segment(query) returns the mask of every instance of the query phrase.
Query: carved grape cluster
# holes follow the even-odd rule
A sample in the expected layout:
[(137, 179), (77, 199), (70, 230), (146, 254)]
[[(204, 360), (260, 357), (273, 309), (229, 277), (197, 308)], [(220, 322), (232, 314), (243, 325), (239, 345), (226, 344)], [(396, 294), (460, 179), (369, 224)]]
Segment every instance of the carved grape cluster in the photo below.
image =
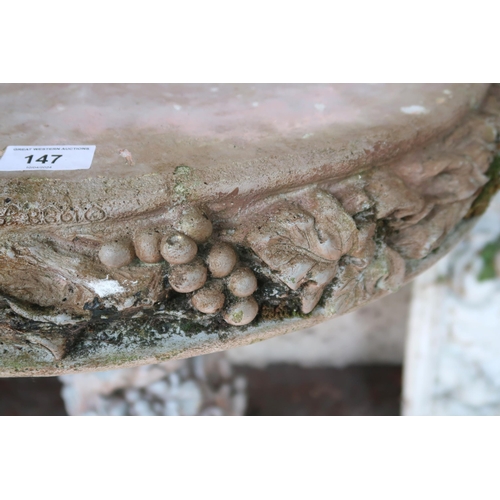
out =
[[(220, 241), (207, 243), (212, 234), (212, 224), (196, 207), (190, 207), (182, 211), (181, 218), (169, 229), (163, 232), (159, 229), (143, 230), (136, 233), (132, 240), (125, 239), (112, 241), (103, 244), (99, 252), (99, 259), (106, 267), (117, 268), (129, 265), (136, 257), (146, 264), (157, 264), (165, 261), (169, 264), (167, 274), (170, 286), (178, 293), (191, 294), (191, 302), (194, 308), (205, 314), (217, 314), (224, 308), (223, 317), (228, 324), (239, 326), (250, 323), (258, 314), (258, 304), (252, 295), (257, 288), (257, 280), (252, 270), (239, 264), (236, 250), (230, 244)], [(202, 250), (203, 258), (199, 255), (200, 245)]]

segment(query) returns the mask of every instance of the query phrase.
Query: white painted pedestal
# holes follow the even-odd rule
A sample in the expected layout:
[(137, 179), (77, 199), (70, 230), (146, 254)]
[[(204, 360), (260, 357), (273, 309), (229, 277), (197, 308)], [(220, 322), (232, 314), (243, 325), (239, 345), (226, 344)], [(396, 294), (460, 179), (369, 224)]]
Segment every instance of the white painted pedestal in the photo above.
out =
[(481, 255), (487, 245), (500, 240), (500, 194), (498, 194), (470, 234), (446, 257), (415, 280), (410, 314), (408, 339), (405, 358), (403, 415), (500, 415), (500, 252), (496, 254), (494, 265), (496, 279), (478, 280), (483, 270), (484, 261)]

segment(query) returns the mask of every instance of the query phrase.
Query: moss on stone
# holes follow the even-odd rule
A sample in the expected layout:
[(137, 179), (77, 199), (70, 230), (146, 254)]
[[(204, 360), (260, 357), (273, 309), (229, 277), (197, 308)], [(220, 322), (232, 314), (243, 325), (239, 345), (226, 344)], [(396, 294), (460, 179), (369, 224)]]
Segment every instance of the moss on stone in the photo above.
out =
[(186, 184), (189, 179), (191, 172), (191, 167), (184, 165), (180, 165), (175, 168), (174, 172), (175, 180), (175, 184), (173, 190), (176, 196), (181, 200), (185, 200), (190, 193), (190, 191)]
[(286, 302), (282, 302), (275, 306), (266, 304), (262, 305), (260, 313), (260, 318), (265, 321), (282, 320), (292, 318), (304, 318), (310, 316), (310, 314), (304, 314), (298, 309), (289, 306)]
[(201, 332), (205, 330), (204, 326), (192, 321), (186, 320), (188, 321), (185, 321), (181, 322), (180, 327), (183, 332), (188, 336), (190, 336)]
[(243, 317), (243, 311), (239, 311), (235, 313), (231, 316), (231, 317), (234, 323), (239, 323), (242, 321)]
[(175, 168), (174, 175), (178, 175), (185, 176), (189, 175), (190, 171), (191, 171), (190, 167), (189, 167), (185, 165), (180, 165)]

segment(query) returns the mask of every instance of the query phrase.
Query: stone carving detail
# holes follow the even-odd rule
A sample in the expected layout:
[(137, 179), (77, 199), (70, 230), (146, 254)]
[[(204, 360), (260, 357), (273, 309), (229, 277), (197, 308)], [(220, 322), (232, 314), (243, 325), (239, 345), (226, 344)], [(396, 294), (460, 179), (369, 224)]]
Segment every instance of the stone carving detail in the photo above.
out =
[(6, 241), (0, 249), (0, 288), (6, 294), (8, 302), (15, 312), (27, 319), (61, 325), (74, 323), (91, 318), (92, 304), (98, 303), (102, 306), (119, 310), (152, 306), (166, 300), (170, 291), (189, 295), (192, 307), (205, 314), (216, 314), (224, 308), (223, 317), (227, 323), (237, 326), (250, 323), (258, 313), (258, 305), (252, 295), (257, 288), (257, 280), (252, 270), (241, 264), (232, 245), (212, 239), (212, 224), (197, 207), (183, 207), (176, 222), (166, 228), (154, 227), (148, 230), (141, 229), (129, 236), (101, 242), (79, 238), (83, 248), (78, 252), (65, 252), (60, 242), (54, 249), (50, 240), (36, 242), (27, 238), (22, 247)]
[(257, 227), (249, 233), (247, 240), (250, 246), (255, 252), (272, 270), (276, 271), (280, 280), (293, 290), (301, 289), (302, 313), (310, 313), (318, 302), (326, 285), (331, 282), (337, 273), (339, 260), (344, 256), (349, 254), (351, 250), (356, 251), (358, 243), (358, 232), (355, 222), (344, 210), (338, 201), (322, 190), (309, 190), (296, 194), (296, 202), (289, 199), (281, 200), (267, 208), (262, 222), (258, 223)]
[[(191, 297), (191, 304), (197, 310), (205, 314), (214, 314), (220, 312), (227, 301), (223, 317), (227, 323), (237, 326), (250, 323), (258, 313), (258, 305), (252, 295), (258, 287), (255, 275), (249, 268), (239, 265), (237, 253), (231, 245), (218, 241), (205, 246), (212, 233), (212, 224), (197, 208), (189, 207), (183, 210), (182, 219), (176, 224), (183, 232), (169, 229), (163, 233), (158, 229), (137, 232), (132, 241), (118, 240), (105, 243), (99, 250), (99, 259), (106, 267), (119, 268), (127, 266), (132, 263), (136, 256), (145, 264), (156, 264), (164, 261), (168, 263), (166, 277), (171, 288), (176, 292), (184, 294), (194, 293)], [(200, 249), (205, 258), (198, 256)]]
[(376, 288), (384, 290), (396, 290), (403, 283), (405, 275), (405, 263), (402, 257), (382, 241), (375, 243), (377, 221), (361, 218), (356, 222), (333, 196), (325, 191), (318, 188), (298, 193), (295, 200), (278, 201), (266, 215), (266, 219), (248, 234), (247, 241), (255, 252), (291, 290), (300, 290), (301, 310), (304, 314), (310, 313), (318, 303), (326, 287), (335, 280), (331, 296), (339, 298), (337, 313), (343, 312), (363, 296), (374, 294)]
[[(469, 119), (451, 133), (425, 149), (341, 179), (336, 179), (251, 201), (235, 215), (182, 202), (118, 222), (109, 220), (99, 206), (19, 207), (9, 198), (0, 212), (0, 291), (4, 298), (0, 312), (0, 342), (28, 342), (48, 351), (54, 360), (65, 357), (78, 337), (89, 333), (93, 321), (112, 321), (120, 311), (135, 320), (144, 317), (144, 324), (151, 325), (156, 314), (165, 323), (188, 319), (207, 331), (222, 331), (227, 325), (240, 327), (260, 320), (258, 310), (281, 301), (295, 314), (308, 315), (320, 304), (330, 315), (343, 313), (377, 295), (396, 290), (407, 278), (407, 269), (436, 250), (469, 211), (493, 173), (486, 173), (495, 156), (497, 136), (495, 117), (486, 111)], [(29, 225), (46, 225), (35, 232)], [(30, 322), (24, 331), (19, 325)], [(66, 327), (74, 333), (65, 336)]]
[(493, 118), (486, 115), (480, 120), (472, 120), (453, 132), (446, 140), (444, 151), (441, 143), (427, 150), (414, 153), (399, 161), (352, 176), (346, 179), (279, 196), (265, 207), (261, 219), (255, 217), (246, 241), (255, 253), (275, 272), (277, 277), (292, 290), (300, 290), (302, 313), (309, 313), (314, 309), (328, 284), (335, 282), (331, 292), (337, 304), (336, 312), (344, 312), (363, 299), (373, 295), (377, 289), (395, 291), (405, 280), (405, 259), (423, 259), (439, 246), (451, 230), (465, 217), (479, 193), (489, 179), (486, 173), (494, 157), (497, 134)]
[(0, 207), (0, 226), (5, 225), (39, 225), (64, 224), (90, 222), (98, 222), (106, 219), (106, 213), (102, 208), (96, 205), (90, 205), (86, 207), (73, 206), (72, 202), (66, 203), (62, 206), (51, 205), (45, 206), (25, 206), (21, 205), (14, 200), (9, 200), (2, 209)]

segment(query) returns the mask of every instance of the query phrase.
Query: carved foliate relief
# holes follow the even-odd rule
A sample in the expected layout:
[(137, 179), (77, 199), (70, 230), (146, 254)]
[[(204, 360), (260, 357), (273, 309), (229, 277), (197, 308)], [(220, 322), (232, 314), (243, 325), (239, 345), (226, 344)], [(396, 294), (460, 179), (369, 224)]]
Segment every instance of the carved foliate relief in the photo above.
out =
[(339, 260), (358, 246), (358, 230), (354, 221), (345, 211), (337, 200), (328, 193), (317, 188), (297, 193), (294, 200), (285, 198), (268, 207), (261, 221), (256, 221), (257, 226), (247, 236), (247, 243), (269, 268), (276, 272), (276, 276), (292, 290), (301, 289), (301, 308), (303, 313), (310, 313), (318, 302), (326, 285), (331, 282), (337, 273)]
[(258, 285), (253, 271), (241, 263), (232, 245), (212, 238), (212, 224), (198, 208), (192, 206), (176, 207), (172, 215), (176, 220), (146, 227), (140, 222), (130, 234), (103, 235), (99, 239), (79, 235), (68, 241), (56, 237), (53, 233), (35, 237), (28, 234), (15, 242), (5, 240), (0, 248), (0, 286), (14, 312), (34, 321), (48, 321), (58, 324), (70, 324), (91, 318), (93, 307), (121, 311), (133, 308), (149, 307), (168, 302), (169, 292), (189, 295), (191, 305), (198, 311), (207, 314), (222, 312), (224, 320), (231, 325), (244, 325), (253, 320), (258, 312), (258, 306), (252, 295)]
[[(233, 217), (227, 217), (210, 207), (200, 207), (183, 203), (137, 217), (115, 221), (109, 220), (99, 206), (73, 207), (69, 202), (56, 212), (47, 208), (19, 207), (13, 199), (0, 212), (0, 287), (4, 300), (3, 321), (11, 317), (8, 335), (13, 338), (18, 334), (11, 318), (31, 321), (30, 325), (51, 325), (52, 344), (37, 342), (59, 359), (70, 349), (62, 332), (54, 337), (57, 327), (86, 324), (124, 312), (134, 318), (158, 316), (170, 321), (189, 314), (204, 318), (204, 325), (220, 331), (223, 324), (240, 327), (259, 320), (259, 311), (270, 302), (298, 303), (299, 314), (311, 314), (324, 296), (328, 315), (344, 313), (376, 295), (397, 290), (405, 281), (407, 263), (424, 258), (439, 247), (446, 237), (466, 215), (489, 178), (486, 174), (495, 154), (497, 134), (493, 117), (485, 114), (469, 120), (447, 137), (432, 146), (385, 165), (379, 165), (340, 180), (336, 179), (258, 200)], [(33, 232), (32, 224), (43, 226), (39, 231)], [(42, 331), (32, 342), (45, 338)]]

